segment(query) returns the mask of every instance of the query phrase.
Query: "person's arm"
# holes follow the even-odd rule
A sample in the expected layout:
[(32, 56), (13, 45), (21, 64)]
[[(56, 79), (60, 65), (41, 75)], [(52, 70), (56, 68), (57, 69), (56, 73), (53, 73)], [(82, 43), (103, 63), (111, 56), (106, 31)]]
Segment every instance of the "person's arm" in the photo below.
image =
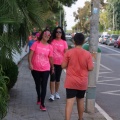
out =
[(69, 65), (65, 62), (64, 61), (61, 65), (61, 66), (63, 69), (67, 68), (67, 65)]
[(54, 73), (54, 69), (53, 56), (53, 48), (50, 44), (50, 50), (49, 57), (50, 65), (52, 72), (53, 73)]
[(94, 66), (91, 67), (90, 68), (89, 66), (88, 71), (92, 71), (94, 68)]
[(68, 49), (65, 49), (64, 52), (65, 53)]
[(88, 60), (88, 71), (92, 71), (94, 69), (93, 58), (92, 60), (92, 55), (90, 53)]
[(64, 54), (68, 49), (68, 45), (66, 41), (64, 43), (65, 50), (64, 48)]
[(61, 66), (63, 69), (67, 68), (68, 64), (68, 56), (67, 58), (68, 54), (66, 52), (64, 55), (63, 61), (61, 65)]
[(53, 57), (49, 57), (50, 64), (52, 72), (53, 74), (54, 72), (54, 66), (53, 61)]
[(28, 57), (29, 69), (32, 70), (33, 69), (32, 62), (31, 62), (34, 52), (35, 51), (30, 50), (29, 56)]

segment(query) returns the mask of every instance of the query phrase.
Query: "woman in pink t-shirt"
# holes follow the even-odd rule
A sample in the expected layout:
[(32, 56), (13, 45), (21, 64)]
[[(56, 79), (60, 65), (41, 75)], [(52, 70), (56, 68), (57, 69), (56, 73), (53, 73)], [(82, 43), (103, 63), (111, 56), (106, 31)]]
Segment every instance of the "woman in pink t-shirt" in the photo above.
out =
[(51, 46), (52, 44), (53, 50), (53, 55), (54, 69), (54, 73), (51, 73), (50, 84), (50, 88), (51, 94), (49, 99), (50, 101), (54, 101), (54, 97), (58, 99), (60, 99), (60, 95), (58, 93), (60, 83), (60, 79), (62, 70), (61, 65), (63, 58), (64, 54), (68, 48), (68, 46), (65, 38), (65, 34), (62, 28), (60, 27), (56, 27), (53, 32), (52, 36), (52, 40), (50, 42)]
[(65, 116), (65, 120), (70, 120), (71, 115), (73, 106), (75, 99), (77, 100), (77, 104), (79, 120), (82, 120), (84, 109), (84, 96), (88, 86), (88, 72), (92, 70), (93, 70), (93, 66), (92, 55), (87, 51), (82, 48), (82, 44), (84, 43), (84, 35), (81, 33), (76, 33), (74, 37), (75, 48), (69, 50), (65, 53), (64, 58), (62, 64), (62, 68), (66, 68), (66, 77), (65, 81), (64, 86), (66, 89), (66, 96), (67, 100), (66, 103)]
[[(47, 84), (50, 71), (50, 67), (51, 68), (55, 67), (53, 65), (53, 49), (51, 45), (47, 43), (49, 42), (48, 41), (51, 35), (49, 30), (44, 30), (41, 34), (39, 38), (38, 37), (38, 41), (34, 42), (30, 49), (29, 58), (29, 67), (30, 69), (35, 82), (37, 95), (38, 99), (37, 100), (37, 104), (40, 104), (40, 108), (41, 110), (46, 111), (46, 108), (44, 104), (44, 100), (45, 100)], [(53, 70), (52, 72), (54, 72)]]

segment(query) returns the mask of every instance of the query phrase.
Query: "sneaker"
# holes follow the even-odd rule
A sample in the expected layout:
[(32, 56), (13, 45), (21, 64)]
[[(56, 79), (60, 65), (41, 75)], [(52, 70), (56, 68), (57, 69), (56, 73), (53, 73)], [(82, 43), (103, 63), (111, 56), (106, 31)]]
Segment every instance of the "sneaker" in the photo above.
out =
[(40, 108), (42, 111), (46, 111), (47, 110), (45, 106), (41, 105), (40, 104)]
[(60, 95), (56, 92), (55, 94), (55, 98), (58, 99), (60, 99)]
[(54, 101), (54, 95), (51, 95), (49, 99), (50, 101)]
[(40, 105), (41, 103), (41, 101), (37, 101), (37, 105)]
[(41, 99), (39, 99), (41, 98), (37, 99), (37, 103), (35, 104), (40, 105), (41, 103)]

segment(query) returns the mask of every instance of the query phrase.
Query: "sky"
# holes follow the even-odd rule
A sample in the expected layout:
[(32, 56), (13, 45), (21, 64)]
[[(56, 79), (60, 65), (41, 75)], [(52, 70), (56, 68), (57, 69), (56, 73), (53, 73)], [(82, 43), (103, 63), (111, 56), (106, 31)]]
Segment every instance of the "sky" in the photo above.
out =
[(70, 7), (64, 7), (64, 9), (66, 14), (65, 19), (67, 23), (67, 30), (72, 30), (72, 26), (74, 26), (76, 22), (74, 21), (73, 12), (77, 12), (78, 8), (80, 8), (84, 6), (85, 1), (88, 1), (86, 0), (78, 0), (78, 1), (74, 3), (76, 4), (74, 4)]

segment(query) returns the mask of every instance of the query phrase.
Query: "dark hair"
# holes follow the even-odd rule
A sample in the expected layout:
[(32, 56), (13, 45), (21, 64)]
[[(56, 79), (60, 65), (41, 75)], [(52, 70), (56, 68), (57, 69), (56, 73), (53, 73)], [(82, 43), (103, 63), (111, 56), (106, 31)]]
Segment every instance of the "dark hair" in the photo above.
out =
[(85, 38), (83, 34), (81, 33), (76, 33), (74, 37), (74, 41), (76, 45), (82, 45), (84, 42)]
[(46, 29), (44, 30), (43, 30), (38, 38), (38, 41), (41, 41), (43, 37), (44, 32), (49, 31), (50, 33), (50, 30)]
[(50, 42), (52, 42), (56, 37), (56, 35), (57, 29), (61, 29), (62, 33), (61, 40), (62, 38), (65, 42), (66, 41), (65, 34), (65, 33), (62, 27), (59, 26), (57, 27), (53, 30), (52, 35)]

